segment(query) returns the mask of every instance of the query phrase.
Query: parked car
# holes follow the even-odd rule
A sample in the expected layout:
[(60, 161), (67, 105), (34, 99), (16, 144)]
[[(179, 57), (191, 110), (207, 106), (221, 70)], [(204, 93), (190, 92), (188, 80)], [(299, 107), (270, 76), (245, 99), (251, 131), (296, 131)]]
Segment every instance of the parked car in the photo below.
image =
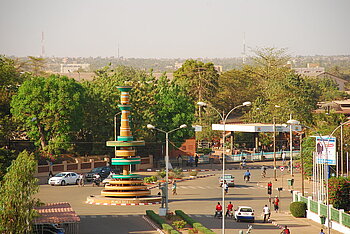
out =
[(36, 234), (64, 234), (65, 232), (63, 228), (59, 228), (54, 224), (35, 224), (33, 227), (33, 233)]
[(48, 184), (53, 185), (51, 186), (57, 185), (61, 185), (63, 186), (69, 184), (78, 184), (79, 182), (79, 176), (77, 173), (73, 172), (62, 172), (55, 175), (48, 180)]
[(223, 180), (221, 175), (219, 180), (220, 186), (222, 186), (222, 185), (225, 180), (229, 187), (230, 186), (234, 186), (234, 179), (235, 177), (230, 174), (226, 174), (225, 173), (224, 178)]
[(112, 171), (117, 174), (118, 172), (117, 170), (109, 166), (104, 166), (106, 167), (100, 167), (92, 169), (92, 170), (85, 175), (86, 181), (90, 182), (91, 181), (93, 180), (94, 176), (94, 175), (99, 174), (102, 180), (103, 180), (108, 177), (111, 172)]
[(255, 218), (254, 214), (254, 210), (250, 207), (246, 206), (238, 206), (234, 213), (234, 220), (235, 218), (237, 222), (244, 220), (242, 221), (249, 221), (254, 222)]

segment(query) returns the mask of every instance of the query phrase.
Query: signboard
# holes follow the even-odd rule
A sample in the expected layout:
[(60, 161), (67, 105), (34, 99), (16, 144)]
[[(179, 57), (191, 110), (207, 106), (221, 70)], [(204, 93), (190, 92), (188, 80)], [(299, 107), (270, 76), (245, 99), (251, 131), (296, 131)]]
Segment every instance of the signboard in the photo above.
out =
[(285, 168), (282, 166), (279, 167), (279, 168), (281, 172), (283, 172)]
[(328, 162), (329, 165), (336, 165), (336, 139), (335, 137), (331, 137), (325, 136), (321, 138), (322, 137), (316, 137), (316, 163), (320, 164), (324, 164)]
[(193, 129), (194, 127), (195, 132), (199, 132), (202, 131), (202, 126), (198, 125), (192, 125)]

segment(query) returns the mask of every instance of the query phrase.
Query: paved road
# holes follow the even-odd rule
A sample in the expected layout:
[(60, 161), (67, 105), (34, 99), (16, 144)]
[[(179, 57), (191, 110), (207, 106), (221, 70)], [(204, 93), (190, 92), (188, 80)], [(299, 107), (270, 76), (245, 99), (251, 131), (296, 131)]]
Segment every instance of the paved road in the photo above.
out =
[[(146, 233), (154, 229), (141, 219), (141, 215), (144, 215), (146, 209), (152, 209), (157, 213), (159, 205), (141, 206), (101, 206), (85, 204), (86, 196), (99, 194), (102, 188), (94, 187), (90, 185), (83, 187), (79, 187), (75, 185), (60, 187), (54, 187), (46, 185), (41, 185), (38, 197), (44, 202), (69, 202), (78, 215), (82, 217), (80, 227), (81, 233), (97, 233), (98, 229), (104, 231), (99, 233), (107, 233), (107, 229), (111, 233)], [(213, 229), (215, 232), (220, 233), (222, 220), (213, 218), (214, 211), (216, 203), (221, 201), (222, 190), (218, 185), (219, 171), (216, 176), (187, 181), (178, 183), (178, 195), (170, 195), (170, 202), (169, 206), (172, 211), (178, 209), (182, 210), (209, 228)], [(225, 196), (227, 201), (232, 201), (234, 206), (241, 205), (246, 205), (251, 206), (255, 209), (257, 222), (253, 224), (254, 233), (278, 233), (281, 231), (270, 223), (262, 223), (260, 214), (263, 206), (267, 203), (267, 190), (256, 185), (259, 179), (260, 169), (252, 170), (252, 181), (248, 184), (243, 181), (243, 170), (232, 170), (228, 172), (236, 176), (236, 187), (229, 189), (229, 194)], [(238, 233), (238, 230), (247, 228), (248, 223), (238, 223), (232, 220), (226, 220), (227, 233)], [(289, 202), (285, 195), (281, 194), (281, 206), (282, 210), (287, 210)], [(153, 194), (158, 193), (158, 189), (152, 189)], [(213, 172), (200, 172), (204, 174)], [(118, 230), (118, 232), (113, 231)]]

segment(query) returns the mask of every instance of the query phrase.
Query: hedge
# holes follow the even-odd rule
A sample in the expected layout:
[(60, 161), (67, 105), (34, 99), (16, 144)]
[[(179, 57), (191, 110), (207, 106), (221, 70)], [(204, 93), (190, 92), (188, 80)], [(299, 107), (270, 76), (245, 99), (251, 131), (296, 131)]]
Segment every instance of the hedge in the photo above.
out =
[(161, 226), (163, 230), (170, 234), (179, 234), (181, 233), (176, 230), (174, 230), (172, 226), (168, 224), (158, 215), (152, 210), (146, 210), (146, 215), (149, 217), (159, 225)]
[(307, 204), (304, 202), (292, 202), (290, 205), (290, 210), (291, 214), (295, 217), (306, 217)]
[(205, 227), (200, 223), (199, 223), (190, 217), (181, 210), (175, 210), (175, 214), (179, 216), (194, 228), (197, 229), (200, 233), (209, 234), (216, 234), (213, 231)]

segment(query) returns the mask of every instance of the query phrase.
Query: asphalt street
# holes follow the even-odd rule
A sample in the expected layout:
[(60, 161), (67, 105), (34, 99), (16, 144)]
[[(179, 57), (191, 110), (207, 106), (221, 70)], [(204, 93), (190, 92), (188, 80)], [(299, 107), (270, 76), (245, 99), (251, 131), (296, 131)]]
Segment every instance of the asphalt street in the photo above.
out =
[[(151, 209), (158, 213), (159, 205), (135, 206), (113, 206), (95, 205), (85, 204), (87, 196), (99, 194), (103, 187), (94, 187), (90, 184), (83, 187), (72, 185), (62, 187), (58, 186), (41, 185), (40, 190), (37, 196), (41, 201), (46, 203), (57, 202), (69, 202), (77, 214), (81, 217), (80, 232), (84, 234), (95, 233), (156, 233), (150, 225), (141, 218), (147, 209)], [(222, 190), (219, 186), (219, 179), (220, 171), (215, 172), (200, 172), (200, 174), (210, 174), (215, 173), (215, 176), (180, 182), (178, 184), (177, 195), (169, 194), (169, 207), (171, 211), (179, 209), (183, 211), (209, 228), (220, 234), (222, 220), (214, 218), (215, 205), (222, 200)], [(253, 233), (279, 233), (281, 230), (270, 223), (262, 223), (262, 219), (261, 215), (263, 206), (268, 203), (267, 189), (257, 186), (260, 179), (260, 169), (253, 169), (251, 181), (248, 183), (243, 182), (243, 176), (244, 170), (227, 170), (227, 173), (234, 174), (236, 186), (229, 188), (229, 193), (225, 196), (226, 202), (231, 201), (235, 207), (241, 205), (250, 206), (255, 210), (256, 220), (253, 224)], [(249, 223), (242, 222), (238, 223), (231, 219), (225, 219), (226, 233), (238, 233), (239, 230), (246, 230)], [(282, 192), (280, 197), (281, 201), (281, 211), (288, 210), (288, 206), (290, 201), (290, 195), (286, 192)], [(158, 193), (159, 189), (152, 189), (152, 194)], [(272, 174), (272, 169), (267, 172)]]

